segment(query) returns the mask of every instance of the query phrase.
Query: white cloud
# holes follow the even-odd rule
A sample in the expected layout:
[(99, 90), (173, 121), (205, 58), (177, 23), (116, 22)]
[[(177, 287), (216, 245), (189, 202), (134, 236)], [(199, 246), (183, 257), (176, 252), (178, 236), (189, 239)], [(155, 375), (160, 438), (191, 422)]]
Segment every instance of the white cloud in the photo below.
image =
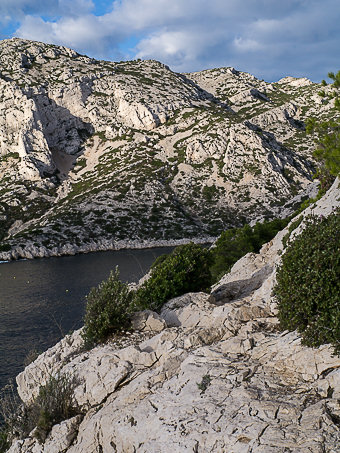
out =
[[(276, 79), (288, 73), (295, 76), (305, 75), (315, 79), (322, 78), (328, 70), (338, 70), (340, 33), (339, 25), (340, 5), (338, 0), (288, 0), (284, 2), (265, 0), (119, 0), (113, 1), (110, 12), (98, 17), (92, 13), (95, 0), (50, 0), (45, 2), (37, 0), (1, 0), (0, 12), (9, 15), (16, 9), (24, 14), (20, 20), (20, 25), (15, 35), (25, 38), (40, 40), (73, 47), (78, 51), (103, 58), (115, 58), (120, 52), (125, 40), (132, 36), (137, 37), (139, 41), (135, 49), (135, 57), (159, 59), (177, 71), (188, 71), (217, 66), (233, 66), (267, 79)], [(27, 14), (29, 4), (32, 9)], [(43, 20), (40, 15), (49, 18)]]
[(264, 45), (253, 39), (245, 38), (245, 39), (241, 37), (240, 38), (236, 38), (233, 40), (233, 44), (238, 51), (243, 52), (248, 52), (248, 51), (252, 52), (262, 50), (264, 50)]

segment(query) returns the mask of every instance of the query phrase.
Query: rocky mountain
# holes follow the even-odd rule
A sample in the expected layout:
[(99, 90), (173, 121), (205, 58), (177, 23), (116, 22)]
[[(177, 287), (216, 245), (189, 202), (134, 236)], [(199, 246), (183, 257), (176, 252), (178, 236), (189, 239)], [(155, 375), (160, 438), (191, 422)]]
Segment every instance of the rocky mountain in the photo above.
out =
[[(305, 223), (293, 221), (271, 241), (263, 246), (259, 254), (247, 253), (213, 288), (211, 294), (190, 293), (168, 301), (159, 315), (149, 311), (138, 313), (134, 320), (136, 331), (132, 334), (115, 338), (89, 351), (82, 350), (82, 339), (78, 330), (39, 357), (17, 377), (18, 390), (23, 401), (29, 402), (37, 395), (41, 386), (57, 373), (67, 373), (78, 380), (73, 394), (84, 412), (54, 426), (43, 443), (38, 442), (33, 431), (26, 439), (15, 441), (8, 451), (12, 453), (96, 452), (139, 453), (227, 452), (240, 453), (337, 453), (340, 445), (340, 359), (328, 344), (315, 349), (302, 346), (298, 332), (280, 332), (278, 328), (277, 309), (272, 293), (278, 264), (284, 251), (283, 239), (287, 234), (298, 235)], [(325, 196), (302, 213), (304, 217), (311, 213), (318, 216), (327, 216), (340, 206), (339, 178)]]
[(223, 68), (179, 75), (157, 61), (110, 62), (94, 60), (67, 48), (14, 38), (0, 42), (0, 259), (55, 255), (94, 250), (168, 243), (190, 238), (205, 241), (227, 228), (257, 219), (288, 215), (299, 201), (316, 188), (311, 183), (314, 165), (311, 156), (313, 137), (306, 137), (304, 123), (307, 117), (329, 118), (334, 115), (333, 104), (317, 95), (320, 86), (305, 79), (284, 78), (275, 83), (268, 83), (232, 68)]

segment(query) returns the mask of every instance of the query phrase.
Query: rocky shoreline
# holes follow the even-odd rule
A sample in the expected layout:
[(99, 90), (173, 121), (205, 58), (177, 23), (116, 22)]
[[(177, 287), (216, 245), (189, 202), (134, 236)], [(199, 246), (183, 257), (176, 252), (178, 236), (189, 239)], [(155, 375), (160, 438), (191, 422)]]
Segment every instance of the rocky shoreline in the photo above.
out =
[(147, 248), (176, 246), (193, 242), (199, 244), (208, 244), (215, 241), (216, 237), (206, 236), (208, 237), (194, 238), (188, 238), (169, 240), (146, 240), (142, 241), (134, 240), (121, 241), (109, 240), (99, 240), (86, 244), (79, 245), (72, 244), (68, 244), (50, 249), (47, 248), (42, 245), (37, 246), (30, 242), (24, 247), (17, 246), (10, 251), (0, 252), (0, 261), (9, 261), (21, 259), (29, 259), (53, 257), (66, 256), (72, 256), (78, 254), (82, 254), (101, 251), (116, 251), (126, 249), (147, 249)]

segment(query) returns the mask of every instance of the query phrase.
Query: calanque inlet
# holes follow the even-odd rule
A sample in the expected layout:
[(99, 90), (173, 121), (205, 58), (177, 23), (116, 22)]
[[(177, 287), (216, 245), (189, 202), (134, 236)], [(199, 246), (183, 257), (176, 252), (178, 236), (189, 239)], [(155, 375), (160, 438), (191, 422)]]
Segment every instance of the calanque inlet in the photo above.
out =
[[(177, 246), (167, 255), (161, 255), (140, 282), (126, 284), (119, 279), (118, 270), (88, 294), (83, 327), (63, 337), (57, 344), (33, 359), (16, 378), (17, 391), (2, 391), (0, 451), (14, 453), (138, 452), (335, 453), (340, 451), (340, 379), (339, 228), (340, 187), (336, 167), (323, 167), (315, 156), (317, 133), (305, 133), (309, 117), (320, 123), (339, 122), (338, 81), (321, 87), (305, 78), (286, 77), (272, 84), (230, 67), (178, 74), (156, 60), (139, 60), (116, 62), (95, 60), (65, 47), (14, 38), (0, 42), (0, 261), (56, 257), (111, 250)], [(313, 300), (303, 297), (319, 293)]]

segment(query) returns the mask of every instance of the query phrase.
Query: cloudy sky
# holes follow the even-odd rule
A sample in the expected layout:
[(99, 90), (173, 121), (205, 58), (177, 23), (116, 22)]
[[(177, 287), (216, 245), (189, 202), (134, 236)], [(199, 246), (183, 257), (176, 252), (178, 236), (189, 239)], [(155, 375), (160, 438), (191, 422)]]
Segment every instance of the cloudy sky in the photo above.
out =
[(315, 81), (320, 81), (330, 71), (340, 70), (340, 0), (114, 0), (0, 0), (0, 39), (19, 37), (67, 46), (92, 57), (113, 60), (121, 60), (137, 58), (161, 60), (176, 71), (186, 72), (224, 66), (231, 66), (253, 74), (268, 81), (273, 81), (287, 75), (299, 77), (306, 76)]

